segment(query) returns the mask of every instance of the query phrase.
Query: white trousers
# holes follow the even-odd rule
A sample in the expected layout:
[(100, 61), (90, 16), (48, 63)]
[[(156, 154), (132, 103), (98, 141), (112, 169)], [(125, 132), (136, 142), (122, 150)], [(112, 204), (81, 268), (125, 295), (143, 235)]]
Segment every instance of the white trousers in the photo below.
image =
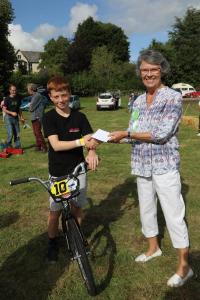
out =
[(184, 220), (185, 214), (185, 205), (181, 193), (181, 186), (180, 175), (178, 171), (171, 171), (161, 175), (153, 175), (150, 177), (137, 177), (137, 182), (138, 194), (140, 209), (140, 215), (142, 226), (142, 231), (146, 238), (154, 237), (158, 235), (157, 208), (157, 196), (158, 198), (165, 218), (168, 231), (174, 248), (185, 248), (189, 246), (189, 241), (188, 232), (186, 224)]

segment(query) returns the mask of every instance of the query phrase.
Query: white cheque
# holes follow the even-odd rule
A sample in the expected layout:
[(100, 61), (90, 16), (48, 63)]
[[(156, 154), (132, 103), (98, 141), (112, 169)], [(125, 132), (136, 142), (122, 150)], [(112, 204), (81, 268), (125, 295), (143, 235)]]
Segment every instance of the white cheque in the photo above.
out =
[(104, 142), (108, 142), (110, 138), (109, 136), (110, 132), (102, 130), (103, 129), (99, 129), (91, 136), (94, 138), (100, 141)]

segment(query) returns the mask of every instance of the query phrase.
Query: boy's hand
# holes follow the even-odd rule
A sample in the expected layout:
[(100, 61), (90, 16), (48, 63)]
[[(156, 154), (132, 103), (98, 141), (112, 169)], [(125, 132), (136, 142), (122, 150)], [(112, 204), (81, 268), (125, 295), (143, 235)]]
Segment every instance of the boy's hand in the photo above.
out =
[(91, 137), (91, 135), (86, 135), (88, 136), (84, 136), (84, 140), (86, 148), (93, 150), (95, 150), (98, 144), (99, 144), (97, 140)]
[(89, 150), (88, 154), (85, 159), (88, 165), (88, 168), (94, 171), (94, 169), (95, 171), (99, 163), (99, 158), (95, 151), (93, 150)]

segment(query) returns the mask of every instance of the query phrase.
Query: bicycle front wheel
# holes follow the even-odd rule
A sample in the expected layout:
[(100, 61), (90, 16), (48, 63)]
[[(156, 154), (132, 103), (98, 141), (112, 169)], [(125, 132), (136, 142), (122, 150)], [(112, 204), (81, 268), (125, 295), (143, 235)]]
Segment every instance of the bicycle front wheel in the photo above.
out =
[(74, 259), (76, 259), (78, 263), (79, 268), (84, 281), (89, 294), (94, 296), (95, 294), (96, 296), (96, 289), (93, 275), (91, 267), (88, 258), (84, 244), (84, 242), (77, 224), (76, 225), (76, 221), (72, 218), (68, 220), (68, 228), (69, 232), (68, 232), (70, 243), (71, 245), (70, 245), (74, 255)]

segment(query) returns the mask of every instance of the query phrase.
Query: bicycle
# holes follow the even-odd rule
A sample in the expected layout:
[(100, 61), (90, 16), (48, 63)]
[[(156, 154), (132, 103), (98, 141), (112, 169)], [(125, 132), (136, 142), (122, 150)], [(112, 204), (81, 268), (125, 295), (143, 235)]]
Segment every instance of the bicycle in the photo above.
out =
[(9, 181), (11, 186), (15, 185), (29, 182), (34, 181), (39, 182), (48, 192), (55, 202), (62, 204), (61, 221), (62, 219), (62, 229), (67, 245), (67, 249), (71, 257), (71, 260), (76, 260), (88, 292), (92, 296), (96, 295), (96, 288), (94, 279), (92, 271), (88, 257), (89, 251), (87, 250), (88, 246), (87, 242), (77, 221), (73, 215), (71, 211), (71, 205), (70, 200), (76, 197), (80, 193), (79, 188), (79, 180), (77, 177), (78, 175), (87, 171), (86, 164), (82, 162), (76, 167), (72, 173), (65, 176), (59, 177), (55, 179), (50, 179), (45, 181), (40, 178), (36, 177), (30, 177), (13, 180)]

